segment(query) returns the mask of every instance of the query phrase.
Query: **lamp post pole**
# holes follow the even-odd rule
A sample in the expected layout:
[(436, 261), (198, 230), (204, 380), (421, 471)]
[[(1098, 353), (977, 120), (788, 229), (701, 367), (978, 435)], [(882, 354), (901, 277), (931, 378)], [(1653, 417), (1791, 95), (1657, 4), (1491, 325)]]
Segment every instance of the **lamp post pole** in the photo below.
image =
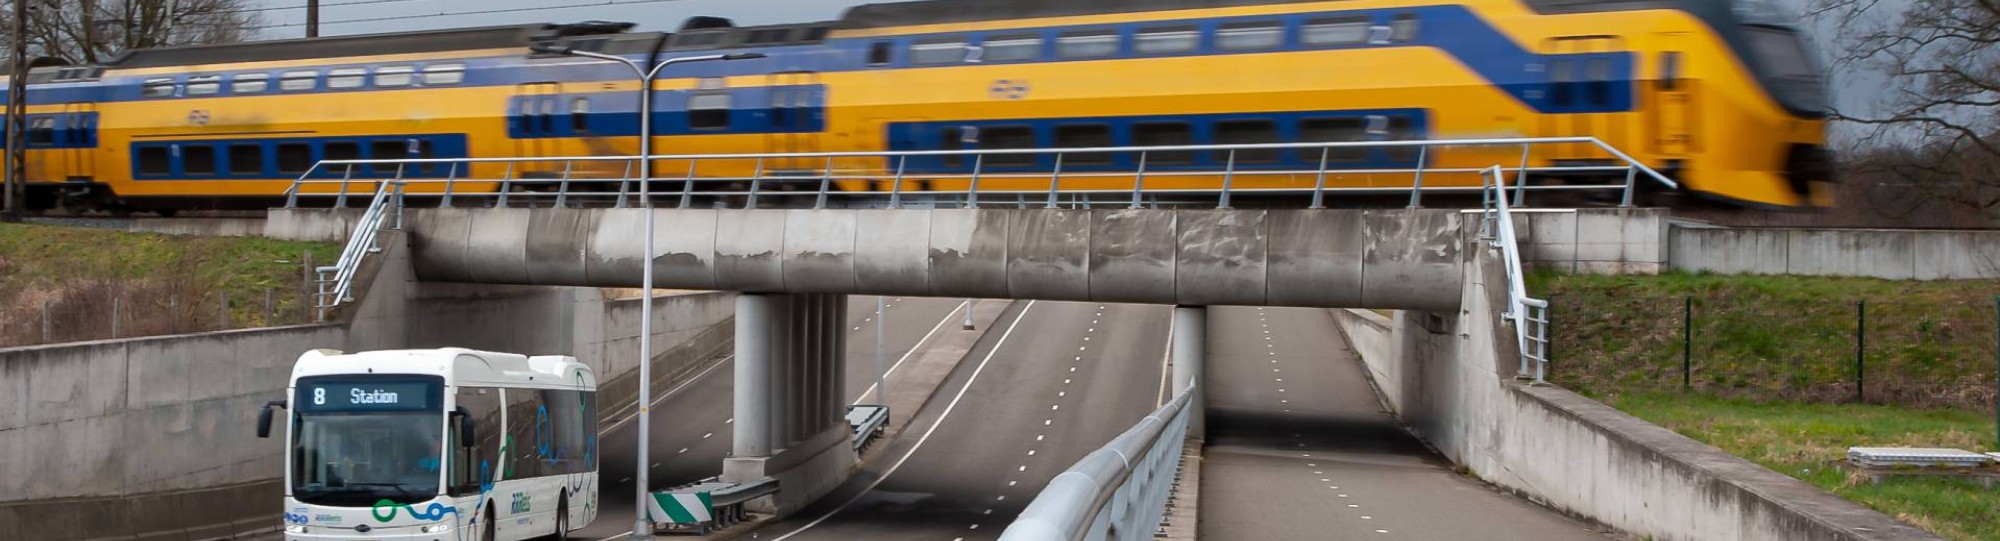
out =
[(762, 54), (724, 54), (669, 58), (647, 69), (639, 62), (622, 57), (547, 45), (537, 45), (531, 48), (538, 52), (590, 58), (619, 63), (630, 67), (640, 80), (639, 97), (639, 174), (641, 207), (644, 211), (644, 249), (646, 256), (642, 265), (642, 315), (640, 325), (639, 394), (637, 399), (638, 453), (634, 477), (636, 498), (632, 539), (637, 540), (650, 539), (652, 531), (647, 515), (649, 507), (650, 393), (652, 352), (651, 335), (653, 311), (655, 219), (650, 197), (652, 125), (652, 89), (655, 78), (668, 66), (681, 63), (741, 60), (764, 58)]

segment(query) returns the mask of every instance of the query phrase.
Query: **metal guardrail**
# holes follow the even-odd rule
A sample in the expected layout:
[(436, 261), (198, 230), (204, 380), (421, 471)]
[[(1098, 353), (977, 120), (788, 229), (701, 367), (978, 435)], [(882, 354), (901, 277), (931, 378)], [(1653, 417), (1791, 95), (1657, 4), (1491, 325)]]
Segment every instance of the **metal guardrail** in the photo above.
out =
[(377, 185), (371, 203), (358, 221), (339, 258), (333, 265), (316, 267), (317, 277), (315, 303), (317, 320), (325, 321), (330, 311), (343, 303), (352, 301), (352, 291), (355, 278), (365, 257), (370, 254), (379, 252), (378, 234), (394, 206), (395, 227), (401, 229), (402, 184), (395, 182), (385, 182)]
[[(1545, 383), (1546, 367), (1549, 362), (1548, 301), (1528, 297), (1524, 281), (1524, 272), (1512, 216), (1504, 170), (1496, 166), (1486, 170), (1482, 175), (1486, 179), (1482, 231), (1482, 237), (1502, 251), (1507, 282), (1508, 304), (1504, 318), (1513, 320), (1521, 360), (1517, 377), (1526, 377), (1532, 368), (1535, 383)], [(1523, 180), (1517, 176), (1516, 185)]]
[[(1029, 205), (1030, 197), (1053, 209), (1066, 197), (1128, 196), (1132, 209), (1165, 198), (1186, 197), (1229, 209), (1233, 197), (1247, 195), (1310, 195), (1309, 208), (1324, 208), (1327, 197), (1348, 194), (1408, 194), (1410, 207), (1421, 207), (1426, 194), (1470, 194), (1485, 191), (1466, 182), (1440, 187), (1438, 176), (1468, 179), (1485, 171), (1480, 168), (1431, 166), (1443, 150), (1477, 148), (1498, 158), (1519, 149), (1520, 165), (1511, 169), (1524, 174), (1583, 173), (1610, 178), (1622, 174), (1625, 181), (1616, 184), (1515, 186), (1517, 202), (1528, 191), (1622, 190), (1621, 205), (1631, 206), (1641, 177), (1670, 189), (1678, 183), (1594, 137), (1556, 137), (1435, 140), (1038, 149), (654, 155), (655, 170), (685, 167), (685, 173), (648, 179), (671, 189), (648, 191), (653, 203), (664, 197), (687, 209), (698, 199), (713, 199), (714, 206), (756, 208), (762, 199), (812, 197), (814, 208), (825, 208), (834, 197), (862, 199), (900, 209), (910, 197), (977, 207), (983, 201)], [(346, 208), (349, 197), (387, 182), (407, 185), (406, 197), (434, 200), (448, 208), (470, 197), (498, 207), (552, 199), (555, 206), (590, 205), (624, 208), (635, 205), (637, 156), (534, 157), (502, 158), (331, 160), (320, 162), (299, 177), (286, 192), (288, 209), (310, 199), (333, 199), (333, 206)], [(1568, 165), (1529, 167), (1535, 148), (1589, 149), (1593, 159)], [(1342, 159), (1373, 152), (1401, 154), (1379, 162), (1415, 164), (1408, 167), (1351, 168)], [(1287, 169), (1264, 157), (1290, 151), (1318, 165)], [(1196, 188), (1160, 186), (1178, 179), (1220, 177), (1219, 186)], [(1132, 187), (1076, 189), (1076, 181), (1111, 180), (1129, 181)], [(1328, 178), (1365, 177), (1370, 187), (1328, 187)], [(1197, 152), (1219, 157), (1220, 167), (1194, 164)], [(926, 183), (929, 189), (905, 189), (912, 182)], [(1407, 176), (1407, 184), (1390, 180)]]
[(1000, 541), (1097, 540), (1137, 541), (1151, 538), (1164, 517), (1164, 505), (1172, 489), (1186, 433), (1191, 396), (1200, 389), (1191, 387), (1101, 448), (1086, 456), (1052, 480), (1001, 535)]
[(846, 418), (854, 432), (851, 445), (853, 450), (858, 454), (870, 442), (884, 433), (889, 419), (890, 412), (888, 407), (879, 405), (854, 405), (847, 408)]

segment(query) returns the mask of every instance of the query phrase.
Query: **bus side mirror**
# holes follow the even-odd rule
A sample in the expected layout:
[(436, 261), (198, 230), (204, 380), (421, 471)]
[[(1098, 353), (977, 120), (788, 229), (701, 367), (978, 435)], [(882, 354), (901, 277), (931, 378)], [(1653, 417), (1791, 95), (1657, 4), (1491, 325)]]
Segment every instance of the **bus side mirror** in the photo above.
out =
[(469, 448), (474, 447), (476, 440), (473, 420), (468, 409), (460, 405), (452, 414), (458, 418), (458, 441), (461, 447)]
[(273, 408), (283, 408), (287, 406), (284, 401), (271, 401), (264, 405), (259, 414), (257, 430), (257, 437), (262, 438), (268, 438), (270, 434), (273, 417)]

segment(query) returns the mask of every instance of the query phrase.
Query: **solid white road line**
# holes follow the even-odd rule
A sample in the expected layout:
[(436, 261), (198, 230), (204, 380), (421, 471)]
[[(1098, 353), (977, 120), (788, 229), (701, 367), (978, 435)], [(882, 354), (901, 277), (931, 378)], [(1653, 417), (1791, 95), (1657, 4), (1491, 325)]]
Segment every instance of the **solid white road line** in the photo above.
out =
[[(924, 344), (928, 342), (943, 327), (954, 320), (956, 315), (966, 307), (962, 304), (949, 312), (907, 352), (884, 372), (884, 378), (893, 373), (903, 364), (921, 350)], [(851, 405), (858, 405), (876, 390), (877, 384), (871, 383)]]

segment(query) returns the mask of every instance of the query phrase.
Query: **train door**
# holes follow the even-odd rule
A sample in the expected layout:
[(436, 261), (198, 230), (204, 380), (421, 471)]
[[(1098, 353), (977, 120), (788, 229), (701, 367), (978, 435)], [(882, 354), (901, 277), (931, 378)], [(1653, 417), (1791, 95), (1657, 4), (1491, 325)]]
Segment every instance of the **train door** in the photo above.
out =
[(1651, 130), (1649, 139), (1654, 152), (1669, 158), (1678, 158), (1697, 150), (1692, 136), (1698, 106), (1694, 101), (1696, 81), (1687, 78), (1689, 56), (1681, 52), (1689, 36), (1684, 33), (1661, 33), (1658, 40), (1664, 45), (1655, 60), (1656, 73), (1646, 91), (1650, 96), (1648, 112)]
[[(822, 151), (821, 137), (825, 124), (825, 90), (819, 83), (819, 74), (814, 72), (785, 72), (770, 75), (768, 79), (770, 128), (766, 133), (766, 152), (779, 153), (810, 153)], [(778, 171), (811, 171), (816, 173), (824, 168), (824, 160), (788, 158), (769, 165)]]
[[(562, 89), (560, 83), (548, 82), (518, 84), (509, 109), (510, 124), (509, 131), (515, 144), (514, 157), (525, 158), (557, 157), (561, 149), (560, 138), (569, 118), (561, 108)], [(564, 164), (550, 161), (526, 161), (517, 165), (516, 178), (557, 178)]]
[(96, 105), (92, 103), (74, 102), (65, 105), (58, 137), (62, 142), (61, 159), (65, 173), (61, 180), (91, 182), (94, 178), (97, 125)]
[[(1629, 83), (1632, 74), (1618, 74), (1612, 56), (1592, 54), (1624, 51), (1623, 40), (1615, 36), (1587, 35), (1555, 37), (1545, 42), (1544, 50), (1554, 56), (1547, 65), (1549, 114), (1543, 116), (1542, 133), (1546, 136), (1593, 136), (1615, 146), (1625, 143), (1625, 124), (1619, 121), (1621, 113), (1615, 112), (1616, 85)], [(1575, 163), (1606, 160), (1609, 155), (1588, 144), (1566, 144), (1538, 152), (1539, 156), (1559, 162)]]

